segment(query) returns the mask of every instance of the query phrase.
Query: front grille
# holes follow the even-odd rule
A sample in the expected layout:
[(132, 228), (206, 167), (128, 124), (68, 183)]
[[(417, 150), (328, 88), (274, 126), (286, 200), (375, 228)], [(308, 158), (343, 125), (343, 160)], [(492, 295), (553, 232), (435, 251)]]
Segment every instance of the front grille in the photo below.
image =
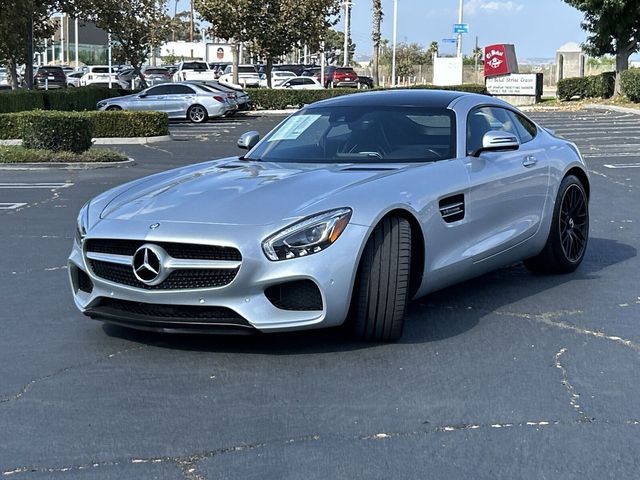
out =
[(96, 305), (92, 306), (87, 313), (94, 316), (121, 317), (125, 319), (150, 320), (158, 320), (167, 322), (186, 323), (191, 322), (215, 324), (227, 324), (241, 326), (252, 326), (240, 315), (227, 307), (211, 306), (172, 305), (144, 303), (110, 298), (101, 298)]
[(190, 289), (199, 289), (221, 287), (229, 284), (234, 279), (238, 272), (239, 268), (233, 269), (187, 269), (174, 271), (160, 284), (151, 286), (139, 281), (135, 276), (131, 266), (95, 260), (88, 260), (91, 269), (96, 276), (112, 282), (148, 290), (167, 290)]
[(310, 280), (299, 280), (279, 284), (268, 287), (265, 291), (265, 295), (274, 306), (280, 309), (292, 311), (319, 311), (323, 310), (323, 305), (321, 293), (316, 284)]
[(162, 247), (171, 257), (179, 259), (210, 260), (233, 261), (242, 261), (242, 256), (238, 249), (231, 247), (217, 246), (170, 242), (153, 242), (141, 240), (97, 239), (88, 239), (86, 242), (86, 251), (100, 253), (133, 256), (138, 249), (143, 245), (149, 243)]

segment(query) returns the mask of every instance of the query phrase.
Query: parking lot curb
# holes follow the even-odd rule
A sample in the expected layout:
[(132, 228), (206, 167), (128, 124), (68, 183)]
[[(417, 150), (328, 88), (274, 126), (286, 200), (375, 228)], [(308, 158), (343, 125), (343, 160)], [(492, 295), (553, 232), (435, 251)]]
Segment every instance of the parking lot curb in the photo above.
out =
[[(98, 138), (92, 139), (94, 145), (140, 145), (161, 142), (171, 141), (172, 139), (170, 135), (163, 135), (165, 136), (141, 137), (120, 137)], [(22, 144), (22, 140), (18, 139), (12, 139), (10, 140), (0, 140), (0, 146), (19, 146)]]
[(254, 116), (273, 115), (288, 115), (296, 112), (300, 109), (294, 108), (290, 109), (280, 110), (256, 110), (247, 112), (243, 112), (245, 116), (256, 117)]
[(586, 104), (583, 108), (590, 110), (605, 110), (618, 112), (623, 113), (628, 113), (638, 115), (640, 115), (640, 109), (625, 107), (609, 105), (593, 104)]
[(31, 171), (55, 169), (78, 170), (83, 170), (107, 168), (127, 167), (135, 165), (135, 160), (130, 157), (126, 160), (117, 162), (64, 162), (28, 163), (0, 164), (0, 170), (14, 170)]

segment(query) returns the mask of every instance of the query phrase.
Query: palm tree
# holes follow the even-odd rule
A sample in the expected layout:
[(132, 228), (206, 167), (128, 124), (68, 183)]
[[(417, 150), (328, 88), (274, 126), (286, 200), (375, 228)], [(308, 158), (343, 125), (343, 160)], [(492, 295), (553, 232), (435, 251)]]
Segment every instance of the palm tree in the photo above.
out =
[(373, 0), (373, 27), (372, 31), (373, 49), (372, 74), (375, 85), (379, 85), (379, 61), (381, 37), (381, 25), (383, 17), (382, 0)]
[(428, 53), (430, 56), (432, 63), (439, 50), (439, 46), (438, 42), (434, 41), (430, 44), (429, 50), (428, 48)]

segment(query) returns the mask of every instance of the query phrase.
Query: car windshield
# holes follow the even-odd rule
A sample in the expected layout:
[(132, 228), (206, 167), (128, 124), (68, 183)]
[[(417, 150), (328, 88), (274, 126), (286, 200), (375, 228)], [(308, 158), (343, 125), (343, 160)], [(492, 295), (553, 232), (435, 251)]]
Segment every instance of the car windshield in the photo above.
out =
[(276, 128), (244, 158), (250, 160), (287, 163), (392, 163), (425, 162), (451, 158), (455, 156), (455, 113), (445, 108), (405, 107), (379, 107), (364, 105), (360, 106), (323, 107), (307, 108), (292, 116)]
[(91, 69), (92, 73), (103, 74), (108, 74), (109, 72), (109, 67), (95, 67)]

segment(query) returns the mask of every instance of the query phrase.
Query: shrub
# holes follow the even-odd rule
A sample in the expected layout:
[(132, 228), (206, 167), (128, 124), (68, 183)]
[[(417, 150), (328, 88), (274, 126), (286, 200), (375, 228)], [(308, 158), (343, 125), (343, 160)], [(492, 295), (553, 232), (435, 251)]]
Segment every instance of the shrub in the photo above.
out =
[(563, 79), (558, 82), (557, 89), (557, 97), (561, 100), (567, 101), (576, 98), (609, 98), (614, 95), (615, 85), (615, 72), (606, 72), (599, 75), (587, 77), (580, 77)]
[(56, 152), (48, 150), (35, 150), (17, 146), (10, 147), (0, 147), (0, 163), (39, 163), (43, 162), (54, 163), (89, 162), (108, 162), (125, 161), (127, 157), (113, 150), (97, 148), (81, 153), (65, 152), (67, 151)]
[(61, 118), (67, 116), (84, 118), (91, 123), (90, 131), (93, 138), (126, 137), (142, 137), (168, 135), (168, 117), (166, 113), (158, 112), (104, 111), (82, 112), (74, 112), (35, 111), (27, 112), (0, 114), (0, 139), (17, 139), (23, 137), (25, 120), (36, 116)]
[(162, 112), (142, 111), (97, 111), (85, 113), (93, 122), (94, 132), (94, 138), (123, 137), (145, 137), (169, 135), (168, 120), (168, 115)]
[(11, 139), (18, 139), (22, 137), (22, 125), (21, 120), (23, 115), (19, 113), (2, 113), (0, 116), (0, 139), (4, 140)]
[(44, 91), (38, 91), (16, 90), (14, 91), (8, 90), (0, 92), (0, 113), (18, 112), (28, 110), (41, 109), (45, 109), (44, 98)]
[[(252, 100), (257, 108), (268, 109), (284, 109), (290, 106), (297, 107), (307, 104), (326, 99), (349, 94), (362, 93), (362, 90), (343, 88), (316, 90), (271, 89), (260, 89), (252, 88), (247, 90)], [(420, 85), (408, 87), (412, 89), (431, 89), (463, 91), (473, 93), (488, 94), (486, 89), (483, 85), (470, 84), (448, 87), (442, 87), (427, 85)], [(378, 87), (376, 90), (385, 90)]]
[(122, 91), (117, 89), (111, 89), (103, 87), (82, 87), (78, 88), (71, 88), (47, 91), (44, 96), (44, 110), (72, 111), (92, 111), (96, 110), (96, 104), (101, 100), (114, 97), (121, 96)]
[(85, 115), (80, 113), (35, 111), (22, 113), (20, 118), (23, 146), (28, 149), (41, 149), (55, 151), (68, 151), (78, 153), (88, 150), (92, 144), (93, 122)]
[(633, 102), (640, 102), (640, 69), (636, 69), (632, 68), (621, 73), (621, 85), (622, 93)]
[(90, 87), (29, 91), (25, 90), (5, 91), (0, 92), (0, 113), (6, 113), (28, 111), (36, 109), (70, 111), (78, 111), (95, 110), (97, 102), (101, 100), (132, 93), (133, 92), (116, 89), (111, 89), (104, 87)]

